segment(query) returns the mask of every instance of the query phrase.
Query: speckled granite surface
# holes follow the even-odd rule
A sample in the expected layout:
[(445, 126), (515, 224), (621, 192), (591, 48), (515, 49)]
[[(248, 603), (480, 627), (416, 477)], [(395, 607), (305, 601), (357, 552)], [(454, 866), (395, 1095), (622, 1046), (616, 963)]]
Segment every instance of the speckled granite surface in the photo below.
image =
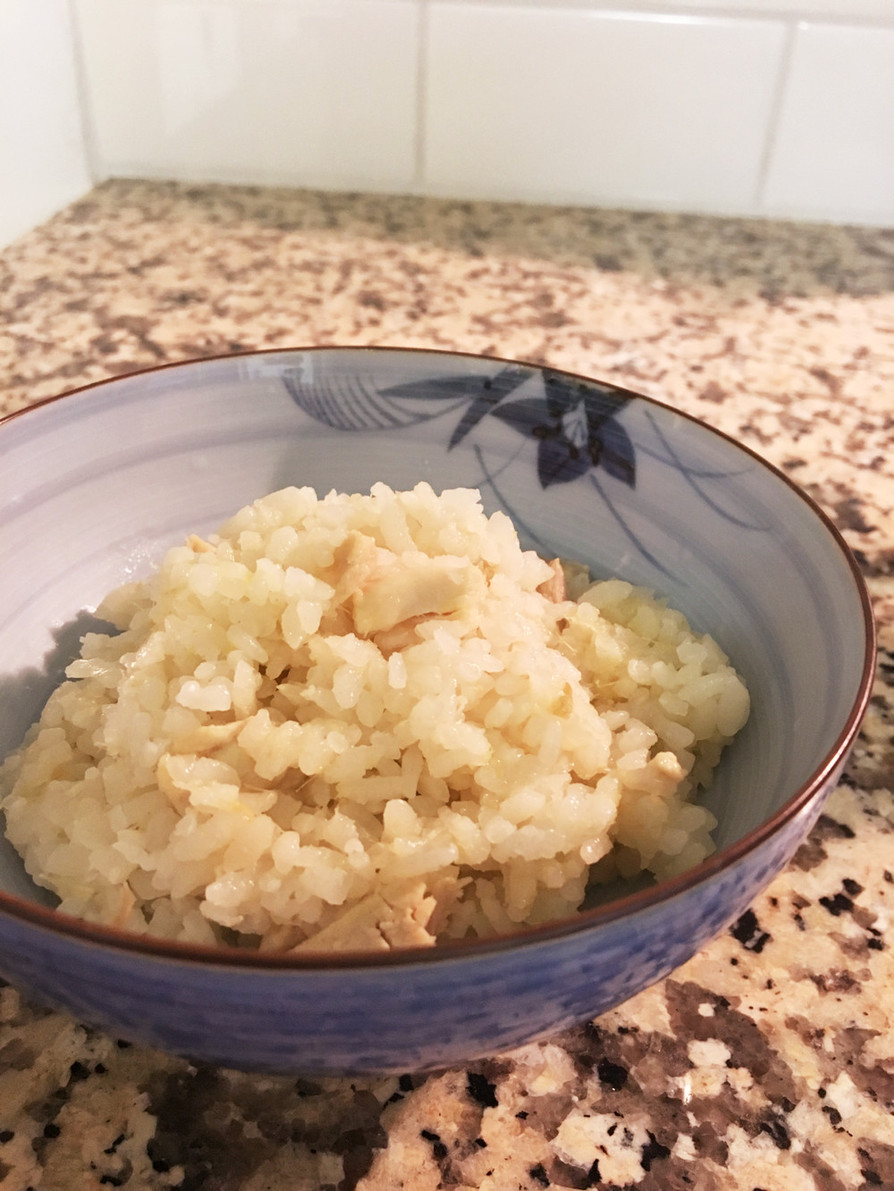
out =
[(104, 1187), (269, 1191), (284, 1189), (595, 1188), (652, 1191), (857, 1191), (894, 1187), (894, 264), (894, 231), (824, 228), (683, 217), (112, 181), (0, 254), (0, 409), (13, 409), (94, 379), (165, 361), (248, 348), (326, 343), (446, 347), (535, 360), (614, 380), (690, 411), (754, 447), (797, 479), (833, 516), (863, 565), (875, 604), (882, 646), (876, 694), (845, 779), (790, 868), (733, 928), (666, 981), (596, 1021), (544, 1043), (458, 1071), (366, 1081), (275, 1079), (204, 1068), (105, 1038), (0, 988), (0, 1187), (14, 1191)]

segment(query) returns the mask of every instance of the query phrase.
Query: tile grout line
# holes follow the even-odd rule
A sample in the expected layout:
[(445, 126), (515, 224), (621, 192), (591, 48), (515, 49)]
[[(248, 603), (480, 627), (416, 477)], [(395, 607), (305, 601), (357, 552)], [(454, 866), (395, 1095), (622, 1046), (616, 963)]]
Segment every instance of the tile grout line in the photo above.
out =
[(768, 181), (778, 145), (784, 100), (790, 80), (795, 48), (800, 23), (797, 19), (787, 22), (782, 50), (776, 79), (772, 92), (771, 107), (752, 197), (752, 205), (755, 214), (759, 216), (766, 214), (766, 194)]
[(429, 23), (430, 11), (429, 0), (418, 0), (419, 22), (418, 26), (415, 117), (416, 121), (414, 152), (414, 171), (413, 188), (417, 194), (425, 194), (427, 155), (427, 110)]
[(88, 87), (86, 58), (80, 17), (77, 0), (66, 0), (66, 6), (69, 14), (75, 82), (82, 141), (88, 174), (94, 186), (108, 178), (107, 172), (99, 168), (100, 157), (96, 137), (96, 124)]

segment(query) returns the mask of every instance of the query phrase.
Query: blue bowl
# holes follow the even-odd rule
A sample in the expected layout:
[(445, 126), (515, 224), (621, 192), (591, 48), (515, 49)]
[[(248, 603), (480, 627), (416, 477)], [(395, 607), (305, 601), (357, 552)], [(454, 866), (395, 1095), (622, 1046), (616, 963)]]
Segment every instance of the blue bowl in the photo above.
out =
[(525, 546), (589, 563), (595, 575), (617, 575), (655, 590), (720, 643), (751, 689), (752, 718), (724, 757), (706, 800), (718, 819), (716, 854), (680, 876), (645, 887), (615, 887), (599, 904), (566, 919), (502, 937), (399, 952), (280, 957), (162, 942), (59, 915), (5, 842), (0, 847), (0, 974), (35, 998), (115, 1034), (206, 1062), (273, 1072), (397, 1072), (455, 1065), (540, 1038), (609, 1009), (671, 972), (738, 916), (783, 867), (806, 835), (840, 774), (870, 696), (875, 637), (866, 590), (846, 545), (820, 510), (788, 479), (750, 451), (690, 417), (622, 388), (532, 365), (433, 351), (326, 348), (249, 354), (169, 366), (91, 386), (10, 416), (0, 424), (0, 556), (7, 560), (0, 606), (0, 757), (16, 747), (73, 655), (99, 601), (112, 587), (152, 566), (189, 532), (209, 532), (245, 503), (287, 484), (360, 492), (381, 479), (394, 488), (477, 486), (487, 508), (510, 514)]

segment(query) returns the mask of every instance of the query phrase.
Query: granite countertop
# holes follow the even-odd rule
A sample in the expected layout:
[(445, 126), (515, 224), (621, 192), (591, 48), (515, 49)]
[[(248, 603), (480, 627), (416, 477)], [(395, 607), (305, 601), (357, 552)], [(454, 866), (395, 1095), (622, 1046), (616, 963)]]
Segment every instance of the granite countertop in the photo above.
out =
[(114, 1187), (200, 1191), (591, 1187), (628, 1191), (861, 1191), (894, 1187), (894, 345), (894, 231), (779, 224), (726, 219), (144, 182), (110, 181), (0, 254), (0, 410), (10, 410), (96, 379), (163, 362), (246, 349), (329, 343), (453, 348), (542, 362), (619, 382), (693, 413), (753, 447), (795, 478), (832, 515), (864, 568), (879, 621), (881, 656), (873, 702), (844, 779), (790, 867), (732, 928), (668, 979), (592, 1023), (464, 1070), (364, 1080), (270, 1078), (202, 1067), (103, 1036), (0, 987), (0, 1186), (11, 1191)]

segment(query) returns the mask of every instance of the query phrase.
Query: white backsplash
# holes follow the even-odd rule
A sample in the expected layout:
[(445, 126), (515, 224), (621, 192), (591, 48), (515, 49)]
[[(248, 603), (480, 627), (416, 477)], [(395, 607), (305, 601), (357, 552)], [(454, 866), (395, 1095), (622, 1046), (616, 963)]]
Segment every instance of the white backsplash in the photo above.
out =
[(431, 5), (425, 65), (424, 188), (437, 194), (712, 211), (752, 210), (756, 203), (767, 135), (787, 34), (782, 23), (644, 14), (619, 14), (576, 8), (521, 8), (437, 2)]
[(894, 25), (879, 27), (825, 23), (805, 23), (799, 26), (782, 95), (778, 122), (762, 200), (767, 210), (887, 225), (894, 224)]
[(600, 0), (1, 0), (0, 5), (0, 244), (104, 177), (117, 175), (245, 182), (480, 198), (663, 209), (894, 225), (894, 0), (642, 0), (616, 5)]
[(69, 0), (0, 0), (0, 248), (83, 193), (90, 185), (76, 73)]
[(77, 6), (92, 117), (97, 174), (277, 183), (329, 188), (408, 190), (415, 186), (420, 6), (399, 0), (287, 0), (281, 3), (230, 0), (78, 0)]

